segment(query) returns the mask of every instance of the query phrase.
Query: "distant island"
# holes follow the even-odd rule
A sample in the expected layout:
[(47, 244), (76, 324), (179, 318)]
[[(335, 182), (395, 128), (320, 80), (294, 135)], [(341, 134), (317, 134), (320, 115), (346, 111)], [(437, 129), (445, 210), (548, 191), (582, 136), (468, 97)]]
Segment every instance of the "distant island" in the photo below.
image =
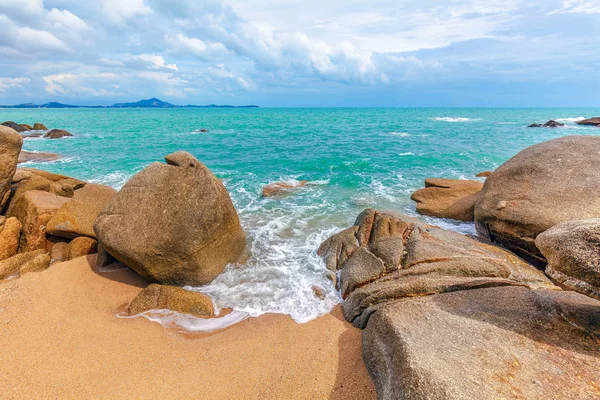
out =
[(55, 102), (51, 102), (39, 105), (31, 103), (28, 103), (16, 105), (0, 105), (0, 108), (50, 108), (54, 109), (71, 108), (260, 108), (256, 105), (232, 106), (234, 105), (218, 105), (214, 104), (206, 105), (175, 105), (161, 100), (157, 98), (151, 98), (151, 99), (128, 103), (118, 103), (108, 106), (93, 106), (71, 105)]

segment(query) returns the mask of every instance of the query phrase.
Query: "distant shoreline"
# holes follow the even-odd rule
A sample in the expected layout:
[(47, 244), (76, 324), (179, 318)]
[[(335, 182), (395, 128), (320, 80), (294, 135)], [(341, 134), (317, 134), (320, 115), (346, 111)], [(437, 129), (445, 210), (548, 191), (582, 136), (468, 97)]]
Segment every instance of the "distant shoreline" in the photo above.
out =
[(142, 100), (137, 102), (125, 103), (118, 103), (107, 106), (94, 105), (90, 106), (80, 105), (72, 105), (55, 102), (51, 102), (39, 105), (31, 103), (28, 103), (16, 105), (0, 105), (0, 108), (9, 109), (70, 109), (77, 108), (100, 109), (125, 108), (144, 108), (161, 109), (184, 108), (259, 108), (259, 105), (241, 105), (243, 106), (209, 104), (210, 105), (175, 105), (171, 103), (165, 102), (156, 98), (146, 100)]

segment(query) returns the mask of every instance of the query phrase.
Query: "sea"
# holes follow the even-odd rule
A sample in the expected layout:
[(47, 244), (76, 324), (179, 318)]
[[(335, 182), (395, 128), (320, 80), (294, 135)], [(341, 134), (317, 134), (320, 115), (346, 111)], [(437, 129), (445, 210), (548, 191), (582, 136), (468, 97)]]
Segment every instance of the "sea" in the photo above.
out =
[[(130, 178), (152, 162), (163, 161), (165, 155), (181, 150), (189, 152), (210, 168), (225, 184), (237, 209), (247, 236), (251, 257), (244, 266), (232, 265), (209, 286), (194, 289), (210, 295), (218, 308), (232, 308), (236, 316), (254, 317), (267, 313), (287, 314), (300, 324), (329, 312), (342, 299), (326, 275), (326, 268), (315, 252), (327, 237), (350, 226), (361, 211), (369, 207), (417, 216), (415, 205), (410, 199), (411, 193), (420, 188), (427, 177), (474, 179), (477, 173), (494, 169), (527, 146), (562, 136), (581, 134), (600, 135), (600, 128), (577, 126), (576, 120), (600, 116), (600, 109), (378, 108), (241, 108), (237, 109), (0, 109), (0, 119), (31, 124), (40, 121), (50, 128), (66, 129), (76, 136), (59, 140), (25, 139), (24, 150), (60, 153), (64, 158), (50, 163), (27, 163), (28, 167), (43, 169), (120, 189)], [(269, 183), (280, 181), (296, 182), (302, 180), (310, 181), (308, 185), (283, 196), (266, 198), (261, 197), (262, 188)], [(431, 223), (464, 233), (474, 233), (473, 224), (421, 217)], [(526, 128), (530, 123), (543, 123), (551, 119), (566, 123), (565, 128)], [(311, 288), (316, 285), (323, 289), (326, 298), (318, 299)]]

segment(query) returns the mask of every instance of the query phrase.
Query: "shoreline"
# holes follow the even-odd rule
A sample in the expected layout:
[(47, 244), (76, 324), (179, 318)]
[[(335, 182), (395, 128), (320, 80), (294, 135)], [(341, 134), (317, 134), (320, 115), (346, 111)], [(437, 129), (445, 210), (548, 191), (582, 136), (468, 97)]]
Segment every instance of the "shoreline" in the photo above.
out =
[(147, 283), (130, 269), (101, 274), (93, 270), (94, 255), (54, 265), (41, 273), (31, 273), (20, 278), (0, 283), (0, 346), (3, 350), (0, 381), (5, 398), (50, 397), (93, 397), (101, 393), (104, 398), (282, 398), (376, 399), (375, 389), (362, 359), (361, 348), (361, 332), (343, 320), (339, 304), (331, 313), (305, 324), (297, 324), (289, 316), (270, 314), (248, 319), (219, 331), (204, 333), (183, 334), (143, 318), (122, 319), (117, 317), (117, 312), (137, 295)]

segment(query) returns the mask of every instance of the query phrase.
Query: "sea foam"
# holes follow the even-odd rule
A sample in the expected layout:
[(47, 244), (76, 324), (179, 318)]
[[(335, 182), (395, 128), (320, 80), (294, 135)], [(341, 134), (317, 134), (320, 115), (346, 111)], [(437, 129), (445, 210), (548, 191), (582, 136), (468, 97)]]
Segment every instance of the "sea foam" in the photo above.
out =
[(474, 118), (454, 117), (437, 117), (431, 119), (435, 121), (448, 122), (469, 122), (479, 121), (483, 120), (479, 118)]

